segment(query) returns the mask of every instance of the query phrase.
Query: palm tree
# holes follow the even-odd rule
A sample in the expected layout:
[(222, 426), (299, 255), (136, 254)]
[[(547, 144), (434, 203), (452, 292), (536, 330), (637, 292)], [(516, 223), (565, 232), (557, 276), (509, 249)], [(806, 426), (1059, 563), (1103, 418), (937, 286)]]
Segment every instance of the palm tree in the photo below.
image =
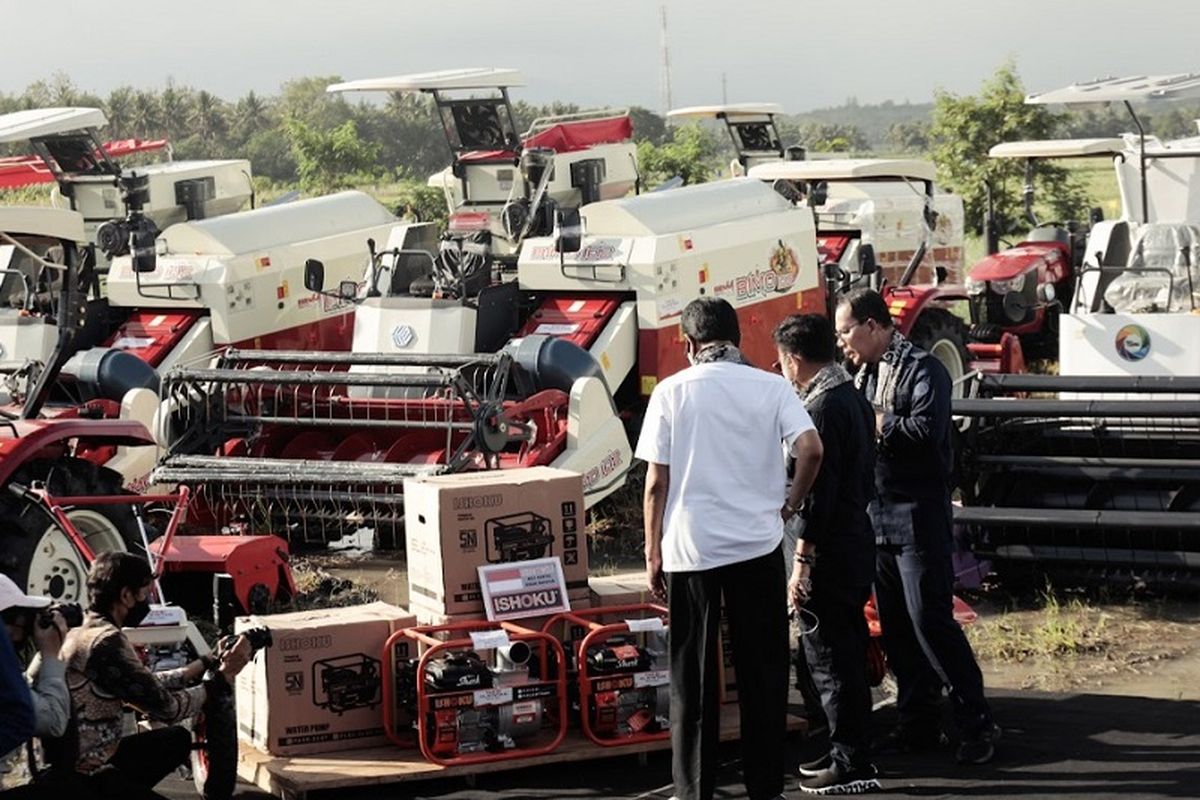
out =
[(236, 123), (243, 138), (248, 139), (269, 124), (268, 116), (270, 109), (270, 105), (252, 90), (237, 101), (235, 113)]
[(160, 96), (160, 106), (162, 114), (162, 125), (168, 139), (173, 139), (183, 130), (188, 120), (188, 98), (184, 91), (176, 88), (173, 81), (169, 79)]
[(134, 102), (135, 98), (134, 90), (128, 86), (121, 86), (111, 91), (104, 103), (104, 110), (108, 120), (109, 134), (112, 139), (126, 138), (131, 132)]
[(135, 135), (144, 138), (151, 138), (159, 134), (161, 130), (161, 108), (158, 97), (151, 91), (137, 91), (132, 100), (131, 107), (130, 126)]
[(225, 110), (223, 101), (206, 90), (201, 90), (195, 97), (191, 118), (194, 130), (204, 144), (210, 147), (214, 144), (214, 139), (218, 137), (225, 131)]

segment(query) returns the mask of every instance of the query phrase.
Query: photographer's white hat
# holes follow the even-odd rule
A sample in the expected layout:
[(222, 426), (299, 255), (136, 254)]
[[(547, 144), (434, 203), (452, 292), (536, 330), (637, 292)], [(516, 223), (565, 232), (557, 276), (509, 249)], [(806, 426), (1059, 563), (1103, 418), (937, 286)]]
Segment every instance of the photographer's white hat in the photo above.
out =
[(0, 574), (0, 612), (13, 608), (27, 608), (40, 609), (49, 606), (52, 602), (52, 598), (26, 595), (20, 589), (8, 576)]

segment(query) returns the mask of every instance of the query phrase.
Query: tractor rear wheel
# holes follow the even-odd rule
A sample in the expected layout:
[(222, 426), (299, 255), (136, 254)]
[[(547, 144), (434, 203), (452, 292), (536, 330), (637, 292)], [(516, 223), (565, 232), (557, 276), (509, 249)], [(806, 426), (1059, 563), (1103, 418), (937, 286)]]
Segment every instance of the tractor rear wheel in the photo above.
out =
[[(953, 314), (943, 309), (926, 309), (920, 313), (909, 334), (909, 340), (932, 355), (946, 368), (952, 383), (956, 383), (968, 372), (969, 356), (966, 346), (965, 323)], [(953, 397), (962, 397), (963, 389), (961, 384), (956, 384)]]
[[(15, 495), (7, 486), (0, 488), (0, 518), (5, 521), (7, 529), (0, 537), (0, 570), (31, 595), (48, 596), (59, 602), (86, 602), (86, 575), (89, 566), (68, 537), (41, 507), (32, 501)], [(124, 494), (120, 476), (113, 471), (79, 459), (68, 458), (52, 461), (46, 460), (33, 461), (19, 468), (10, 482), (28, 486), (34, 482), (44, 482), (51, 495), (72, 496)], [(145, 554), (135, 517), (129, 505), (71, 507), (66, 513), (94, 553), (117, 550)]]

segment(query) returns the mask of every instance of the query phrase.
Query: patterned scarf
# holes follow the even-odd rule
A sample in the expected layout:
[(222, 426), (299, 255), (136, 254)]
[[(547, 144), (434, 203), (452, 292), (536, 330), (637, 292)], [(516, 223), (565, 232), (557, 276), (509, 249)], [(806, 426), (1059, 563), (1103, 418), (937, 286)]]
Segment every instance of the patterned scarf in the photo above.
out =
[(852, 380), (851, 376), (841, 364), (835, 362), (823, 367), (799, 392), (800, 398), (807, 407), (820, 395)]
[(721, 362), (730, 362), (749, 366), (753, 366), (744, 356), (736, 346), (729, 342), (717, 342), (702, 346), (693, 356), (693, 365)]
[[(889, 344), (876, 368), (876, 378), (874, 395), (872, 404), (889, 412), (894, 411), (895, 396), (902, 365), (910, 359), (914, 345), (897, 331), (894, 330)], [(865, 365), (856, 375), (854, 379), (856, 388), (862, 390), (872, 371), (872, 365)]]

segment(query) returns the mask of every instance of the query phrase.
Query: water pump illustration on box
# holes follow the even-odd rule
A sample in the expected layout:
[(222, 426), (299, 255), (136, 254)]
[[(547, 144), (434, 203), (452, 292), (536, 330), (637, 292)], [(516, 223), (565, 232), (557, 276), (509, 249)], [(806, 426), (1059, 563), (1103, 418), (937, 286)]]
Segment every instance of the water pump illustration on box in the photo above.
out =
[(487, 562), (492, 563), (503, 563), (536, 559), (553, 555), (553, 543), (554, 539), (551, 520), (532, 512), (524, 512), (490, 519), (485, 522), (484, 533)]
[(357, 653), (315, 661), (312, 667), (313, 705), (340, 714), (357, 708), (372, 707), (380, 703), (381, 682), (380, 661), (365, 654)]

